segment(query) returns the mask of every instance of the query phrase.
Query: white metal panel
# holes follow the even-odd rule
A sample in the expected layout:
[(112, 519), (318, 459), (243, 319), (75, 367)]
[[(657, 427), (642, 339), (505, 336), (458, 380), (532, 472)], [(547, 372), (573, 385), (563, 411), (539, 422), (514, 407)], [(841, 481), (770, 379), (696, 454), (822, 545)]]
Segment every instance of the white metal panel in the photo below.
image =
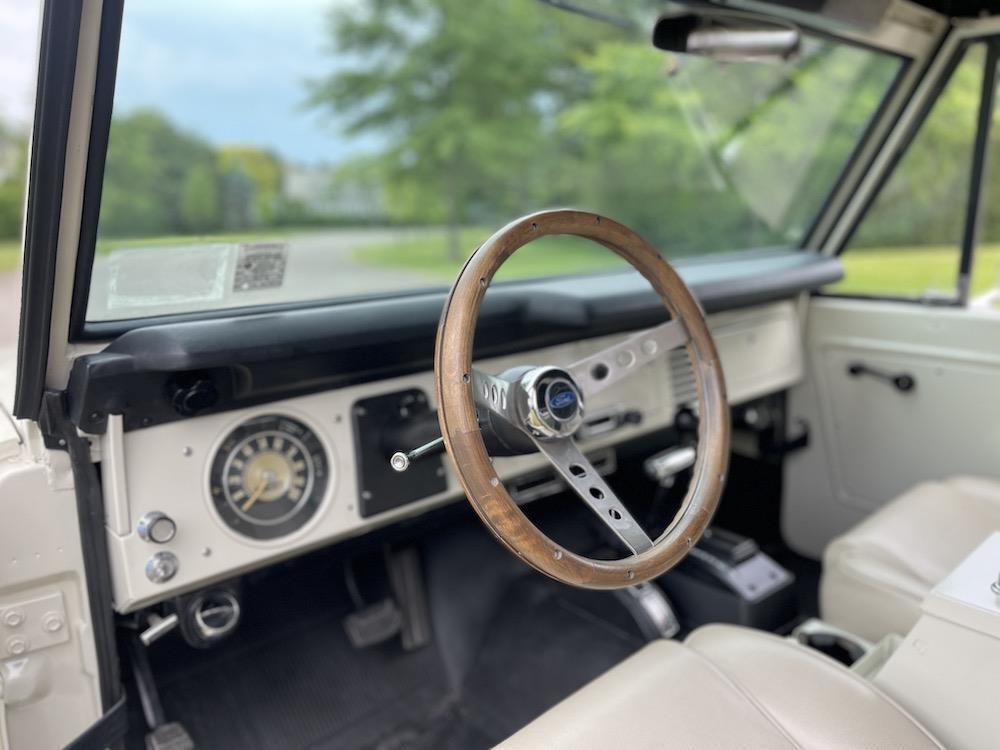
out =
[[(356, 502), (358, 489), (350, 408), (358, 399), (408, 388), (421, 388), (433, 399), (431, 372), (349, 387), (225, 413), (195, 418), (124, 434), (124, 489), (115, 498), (127, 498), (131, 520), (155, 510), (169, 514), (179, 526), (176, 538), (166, 545), (149, 544), (130, 529), (122, 533), (108, 527), (116, 609), (124, 612), (182, 591), (358, 534), (461, 498), (461, 489), (449, 471), (448, 491), (368, 519), (360, 517)], [(216, 447), (234, 426), (255, 415), (284, 412), (310, 425), (331, 454), (332, 478), (323, 506), (306, 527), (285, 538), (265, 542), (249, 540), (230, 531), (216, 516), (208, 492), (208, 469)], [(790, 386), (803, 375), (798, 322), (793, 303), (783, 302), (711, 317), (710, 323), (715, 331), (732, 402), (741, 401)], [(584, 445), (593, 449), (668, 425), (678, 406), (671, 390), (667, 358), (647, 366), (616, 387), (601, 393), (589, 406), (595, 411), (615, 405), (638, 410), (644, 415), (641, 426), (628, 426)], [(497, 372), (519, 364), (565, 364), (579, 359), (621, 338), (611, 336), (476, 363), (486, 372)], [(147, 559), (159, 550), (170, 550), (181, 560), (178, 575), (166, 585), (150, 583), (142, 572)], [(495, 459), (500, 476), (509, 477), (544, 465), (544, 459), (537, 455)], [(102, 452), (112, 449), (113, 434), (102, 436)], [(121, 483), (121, 478), (106, 477), (110, 482)]]
[[(0, 589), (0, 666), (4, 671), (7, 727), (12, 748), (61, 748), (101, 715), (95, 648), (90, 623), (73, 483), (64, 479), (69, 473), (68, 458), (62, 451), (50, 454), (51, 467), (30, 459), (26, 448), (18, 460), (0, 463)], [(40, 600), (62, 604), (40, 610), (34, 605)], [(59, 627), (50, 619), (49, 614), (57, 615)]]
[[(839, 298), (815, 298), (811, 304), (806, 332), (809, 378), (792, 392), (790, 418), (803, 418), (812, 425), (810, 449), (790, 456), (786, 464), (783, 530), (787, 541), (800, 552), (818, 557), (828, 541), (918, 482), (966, 473), (1000, 478), (1000, 316), (994, 312)], [(850, 376), (848, 366), (855, 361), (890, 372), (912, 374), (918, 382), (914, 391), (904, 394), (876, 378)]]

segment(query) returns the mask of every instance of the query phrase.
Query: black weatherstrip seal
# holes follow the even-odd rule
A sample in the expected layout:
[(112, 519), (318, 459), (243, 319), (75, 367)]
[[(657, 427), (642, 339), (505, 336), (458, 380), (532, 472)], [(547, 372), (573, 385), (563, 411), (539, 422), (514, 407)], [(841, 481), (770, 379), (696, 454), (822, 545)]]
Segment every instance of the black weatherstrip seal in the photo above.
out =
[(69, 420), (65, 392), (45, 391), (39, 422), (48, 447), (66, 450), (70, 460), (75, 487), (79, 528), (91, 623), (95, 641), (102, 710), (109, 712), (122, 697), (122, 690), (115, 636), (110, 565), (105, 536), (105, 514), (102, 491), (97, 468), (91, 458), (91, 446), (87, 439), (80, 436), (74, 424)]
[(70, 315), (69, 337), (71, 341), (78, 340), (84, 327), (94, 260), (108, 144), (110, 133), (120, 41), (124, 0), (105, 0), (102, 12), (96, 78), (81, 218), (80, 232)]
[(115, 80), (118, 75), (118, 48), (121, 41), (123, 4), (125, 0), (105, 0), (101, 16), (101, 33), (97, 54), (97, 80), (94, 92), (94, 109), (90, 119), (90, 145), (87, 151), (87, 173), (84, 178), (83, 207), (80, 216), (80, 240), (76, 255), (76, 277), (73, 283), (73, 295), (70, 301), (69, 339), (74, 342), (80, 337), (87, 314), (87, 300), (90, 295), (90, 280), (97, 243), (97, 225), (101, 212), (101, 198), (104, 186), (104, 168), (108, 153), (108, 140), (111, 134), (111, 116), (115, 98)]
[(35, 111), (32, 134), (25, 229), (25, 254), (21, 304), (20, 331), (17, 358), (17, 378), (13, 408), (14, 415), (20, 418), (37, 419), (41, 405), (48, 357), (50, 328), (67, 145), (82, 6), (81, 1), (61, 2), (50, 0), (44, 6), (40, 43)]

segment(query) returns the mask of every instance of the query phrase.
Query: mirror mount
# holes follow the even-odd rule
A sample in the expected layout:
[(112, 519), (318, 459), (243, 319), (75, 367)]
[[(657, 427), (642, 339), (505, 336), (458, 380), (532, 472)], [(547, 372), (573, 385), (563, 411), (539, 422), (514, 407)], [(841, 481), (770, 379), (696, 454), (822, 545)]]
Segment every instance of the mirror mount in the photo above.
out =
[(660, 49), (682, 54), (700, 55), (727, 62), (783, 62), (795, 58), (800, 50), (801, 34), (796, 26), (747, 13), (728, 11), (698, 11), (666, 14), (659, 17), (653, 29), (653, 45)]

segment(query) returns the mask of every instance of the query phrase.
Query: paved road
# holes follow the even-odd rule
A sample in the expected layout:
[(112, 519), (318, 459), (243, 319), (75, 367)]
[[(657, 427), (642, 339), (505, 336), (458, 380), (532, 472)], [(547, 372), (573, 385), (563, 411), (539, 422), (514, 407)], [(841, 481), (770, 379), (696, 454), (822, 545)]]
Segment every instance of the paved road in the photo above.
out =
[(403, 289), (443, 285), (440, 279), (410, 271), (385, 269), (357, 263), (352, 257), (355, 250), (365, 245), (382, 244), (412, 237), (422, 230), (392, 229), (346, 229), (317, 231), (288, 237), (287, 265), (280, 288), (241, 290), (234, 283), (241, 251), (238, 244), (162, 247), (118, 251), (96, 258), (88, 317), (97, 320), (147, 316), (185, 311), (218, 309), (279, 302), (290, 302), (388, 292)]

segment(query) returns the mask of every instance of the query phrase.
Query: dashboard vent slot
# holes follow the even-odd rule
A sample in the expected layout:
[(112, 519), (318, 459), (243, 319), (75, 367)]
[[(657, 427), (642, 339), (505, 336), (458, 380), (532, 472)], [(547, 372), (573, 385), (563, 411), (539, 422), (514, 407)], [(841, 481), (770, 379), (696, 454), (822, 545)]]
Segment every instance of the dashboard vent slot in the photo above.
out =
[(686, 348), (679, 348), (670, 352), (669, 358), (670, 380), (674, 400), (675, 408), (680, 408), (684, 406), (691, 408), (697, 408), (697, 392), (695, 384), (694, 373)]

